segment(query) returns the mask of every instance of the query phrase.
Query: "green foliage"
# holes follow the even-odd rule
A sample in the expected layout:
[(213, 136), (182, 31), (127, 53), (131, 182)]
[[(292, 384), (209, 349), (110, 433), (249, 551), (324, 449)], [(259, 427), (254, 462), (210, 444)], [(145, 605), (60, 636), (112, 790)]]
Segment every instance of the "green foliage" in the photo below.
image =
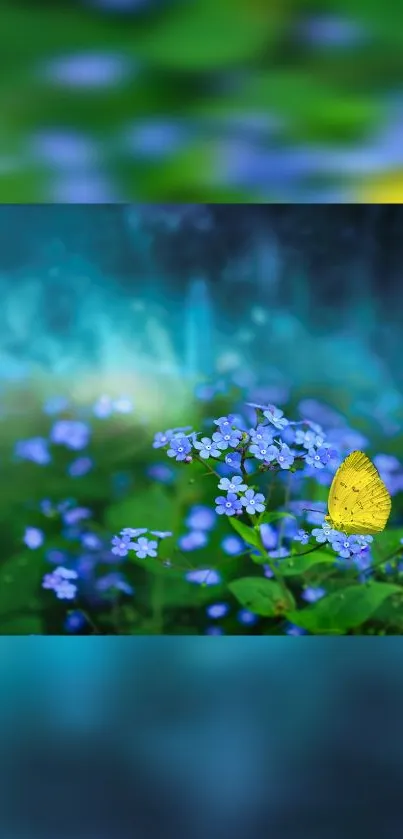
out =
[[(40, 594), (42, 577), (49, 569), (42, 558), (27, 550), (6, 560), (0, 568), (0, 634), (40, 634), (42, 625), (39, 613), (41, 606)], [(47, 592), (46, 596), (53, 600), (53, 594)]]
[(282, 588), (277, 582), (263, 578), (255, 577), (246, 577), (237, 580), (229, 584), (229, 588), (231, 592), (244, 607), (249, 609), (256, 614), (267, 617), (274, 617), (283, 614), (288, 608), (293, 599), (291, 593), (288, 591), (288, 603)]
[(341, 633), (360, 626), (369, 620), (386, 599), (396, 595), (402, 596), (401, 588), (393, 584), (372, 582), (365, 585), (346, 586), (340, 591), (323, 598), (314, 605), (304, 610), (290, 612), (286, 615), (291, 622), (315, 634), (328, 633)]
[(305, 574), (313, 569), (317, 570), (317, 566), (326, 566), (331, 568), (335, 566), (335, 558), (333, 552), (330, 550), (312, 550), (304, 555), (292, 555), (288, 558), (284, 558), (279, 564), (279, 573), (283, 576), (291, 577), (295, 576), (299, 576), (303, 577)]
[(233, 517), (229, 517), (229, 521), (232, 527), (242, 538), (247, 544), (260, 549), (261, 547), (261, 541), (258, 532), (254, 528), (247, 525), (242, 522), (237, 518)]

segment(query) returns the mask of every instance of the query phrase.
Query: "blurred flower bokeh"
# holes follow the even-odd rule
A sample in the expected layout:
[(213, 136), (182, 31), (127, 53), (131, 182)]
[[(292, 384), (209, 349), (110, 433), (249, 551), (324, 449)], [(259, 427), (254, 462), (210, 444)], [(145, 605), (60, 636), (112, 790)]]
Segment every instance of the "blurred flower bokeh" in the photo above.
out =
[(0, 168), (1, 201), (95, 203), (137, 200), (259, 202), (401, 202), (403, 191), (402, 11), (398, 3), (389, 8), (386, 16), (382, 7), (359, 0), (335, 0), (331, 3), (267, 3), (250, 0), (91, 0), (58, 2), (3, 0), (1, 7), (0, 50), (3, 57)]

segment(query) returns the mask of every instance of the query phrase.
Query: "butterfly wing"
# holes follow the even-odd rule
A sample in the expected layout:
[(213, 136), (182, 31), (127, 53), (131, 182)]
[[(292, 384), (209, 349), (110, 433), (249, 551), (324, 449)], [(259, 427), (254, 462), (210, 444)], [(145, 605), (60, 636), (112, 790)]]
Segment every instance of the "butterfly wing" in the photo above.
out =
[(363, 452), (355, 451), (350, 454), (337, 470), (330, 489), (328, 504), (330, 517), (335, 528), (349, 534), (372, 534), (380, 532), (385, 528), (391, 509), (391, 498), (375, 467)]

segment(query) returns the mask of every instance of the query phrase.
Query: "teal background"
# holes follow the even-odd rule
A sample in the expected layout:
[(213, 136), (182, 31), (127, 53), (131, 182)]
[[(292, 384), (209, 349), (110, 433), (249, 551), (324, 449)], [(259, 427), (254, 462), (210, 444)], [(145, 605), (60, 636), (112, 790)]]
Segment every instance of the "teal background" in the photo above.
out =
[(280, 833), (290, 839), (305, 837), (331, 839), (341, 832), (349, 839), (361, 832), (393, 838), (400, 824), (402, 771), (401, 734), (402, 671), (400, 642), (396, 639), (140, 639), (29, 639), (0, 640), (0, 703), (2, 770), (0, 825), (3, 835), (44, 839), (96, 833), (99, 839), (113, 835), (118, 839), (133, 835), (174, 836), (180, 830), (199, 836), (241, 837), (246, 829)]

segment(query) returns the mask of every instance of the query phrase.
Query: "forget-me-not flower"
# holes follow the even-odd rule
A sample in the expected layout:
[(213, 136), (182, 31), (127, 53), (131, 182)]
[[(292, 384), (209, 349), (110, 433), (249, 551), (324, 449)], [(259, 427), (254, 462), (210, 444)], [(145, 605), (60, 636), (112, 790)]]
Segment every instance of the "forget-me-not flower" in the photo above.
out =
[(217, 487), (227, 492), (236, 493), (243, 492), (247, 489), (247, 485), (243, 482), (243, 478), (240, 476), (234, 476), (230, 478), (221, 478), (221, 479)]
[[(220, 455), (220, 451), (216, 443), (212, 441), (209, 437), (203, 437), (200, 442), (195, 440), (194, 447), (199, 450), (199, 454), (201, 458), (206, 459), (213, 457), (218, 458)], [(213, 433), (213, 440), (215, 435)]]
[(172, 438), (169, 443), (170, 447), (167, 452), (167, 455), (172, 458), (175, 458), (176, 461), (184, 461), (189, 454), (191, 450), (191, 444), (186, 436), (180, 436), (176, 438)]
[(248, 489), (242, 497), (241, 500), (242, 505), (245, 506), (246, 512), (250, 514), (259, 513), (264, 512), (265, 508), (265, 499), (263, 493), (257, 493), (252, 489)]
[(235, 493), (228, 493), (226, 497), (220, 496), (215, 499), (216, 506), (216, 510), (217, 514), (222, 515), (232, 516), (238, 513), (242, 508), (241, 502)]

